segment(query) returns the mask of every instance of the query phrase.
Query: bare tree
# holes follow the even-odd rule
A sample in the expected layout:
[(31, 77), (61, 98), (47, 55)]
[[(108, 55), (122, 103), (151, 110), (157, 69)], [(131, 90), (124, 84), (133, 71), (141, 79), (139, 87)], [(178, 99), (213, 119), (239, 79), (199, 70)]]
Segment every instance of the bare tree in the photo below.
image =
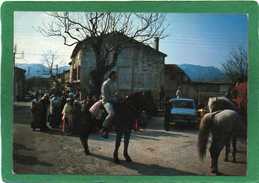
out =
[(228, 60), (224, 63), (222, 65), (224, 71), (226, 75), (232, 82), (240, 81), (246, 81), (247, 79), (248, 63), (247, 50), (241, 47), (237, 49), (232, 51), (229, 56)]
[[(157, 13), (122, 13), (100, 12), (84, 12), (80, 13), (62, 12), (56, 12), (47, 14), (51, 17), (52, 21), (39, 27), (39, 31), (45, 36), (50, 37), (62, 37), (65, 45), (70, 46), (81, 43), (85, 40), (89, 38), (88, 42), (91, 46), (96, 58), (96, 74), (95, 83), (98, 92), (105, 74), (113, 68), (116, 64), (119, 53), (128, 46), (127, 41), (131, 42), (134, 40), (147, 44), (155, 37), (162, 38), (166, 37), (165, 31), (168, 25), (165, 24), (165, 15)], [(128, 36), (129, 40), (121, 39), (117, 34)]]
[(55, 52), (57, 51), (50, 50), (46, 50), (42, 55), (42, 60), (45, 65), (47, 65), (49, 74), (51, 78), (55, 83), (59, 83), (58, 79), (57, 78), (58, 71), (54, 72), (55, 69), (58, 69), (58, 65), (60, 61), (57, 53)]

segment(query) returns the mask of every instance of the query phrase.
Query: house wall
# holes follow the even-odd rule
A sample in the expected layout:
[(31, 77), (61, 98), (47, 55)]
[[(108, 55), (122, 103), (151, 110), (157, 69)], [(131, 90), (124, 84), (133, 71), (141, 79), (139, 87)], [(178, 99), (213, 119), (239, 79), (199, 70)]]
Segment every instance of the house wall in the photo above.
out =
[(17, 100), (22, 100), (25, 94), (25, 74), (24, 70), (20, 69), (14, 68), (14, 88), (13, 86), (14, 92), (13, 90), (14, 94), (14, 98), (15, 102)]
[[(126, 94), (134, 91), (151, 90), (154, 95), (158, 96), (160, 85), (163, 85), (164, 81), (164, 57), (160, 55), (152, 53), (153, 52), (146, 48), (141, 46), (136, 47), (130, 47), (126, 49), (122, 50), (118, 57), (117, 64), (113, 70), (116, 70), (118, 74), (118, 85), (119, 89), (122, 94)], [(95, 67), (95, 57), (94, 53), (92, 49), (88, 44), (84, 49), (80, 50), (74, 59), (71, 66), (71, 72), (79, 63), (80, 67), (80, 84), (82, 93), (86, 94), (89, 86), (90, 78), (90, 73)]]
[(120, 90), (126, 92), (142, 91), (151, 90), (153, 95), (157, 98), (161, 84), (162, 86), (164, 82), (164, 58), (160, 55), (154, 54), (150, 51), (144, 48), (135, 47), (133, 48), (125, 49), (120, 55), (118, 59), (117, 67), (116, 68), (119, 74), (118, 85)]
[(81, 65), (80, 74), (80, 84), (82, 95), (85, 96), (87, 94), (90, 83), (90, 72), (95, 69), (96, 64), (95, 61), (96, 60), (95, 57), (94, 52), (93, 52), (91, 47), (89, 46), (87, 46), (80, 52), (81, 56), (80, 61)]

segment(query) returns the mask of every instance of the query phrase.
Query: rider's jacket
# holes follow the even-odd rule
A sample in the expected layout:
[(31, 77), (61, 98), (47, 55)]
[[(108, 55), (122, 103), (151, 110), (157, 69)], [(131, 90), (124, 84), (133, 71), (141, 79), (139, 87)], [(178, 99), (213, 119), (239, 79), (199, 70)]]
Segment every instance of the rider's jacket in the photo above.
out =
[(118, 91), (117, 85), (116, 81), (114, 81), (109, 78), (108, 79), (104, 81), (101, 88), (101, 92), (102, 100), (104, 104), (108, 102), (112, 102), (117, 99), (116, 95)]

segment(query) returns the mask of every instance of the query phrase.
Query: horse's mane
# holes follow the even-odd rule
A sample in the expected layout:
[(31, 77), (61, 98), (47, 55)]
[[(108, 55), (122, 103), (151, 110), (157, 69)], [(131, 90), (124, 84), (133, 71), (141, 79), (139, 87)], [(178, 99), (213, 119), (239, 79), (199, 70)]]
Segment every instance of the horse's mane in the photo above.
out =
[(220, 96), (222, 97), (210, 97), (208, 101), (208, 107), (210, 112), (215, 112), (213, 111), (228, 109), (237, 110), (234, 104), (231, 100), (224, 96)]

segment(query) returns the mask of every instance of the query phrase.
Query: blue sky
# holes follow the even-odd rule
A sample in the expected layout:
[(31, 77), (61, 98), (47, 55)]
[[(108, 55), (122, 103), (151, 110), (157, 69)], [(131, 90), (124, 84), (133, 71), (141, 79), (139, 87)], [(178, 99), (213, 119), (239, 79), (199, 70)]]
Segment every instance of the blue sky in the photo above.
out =
[(244, 15), (222, 14), (172, 14), (167, 17), (170, 26), (168, 29), (169, 37), (161, 40), (160, 49), (168, 55), (165, 63), (174, 63), (178, 64), (189, 63), (207, 66), (211, 65), (219, 67), (226, 61), (230, 52), (234, 49), (241, 47), (247, 48), (248, 40), (248, 34), (247, 17)]
[[(170, 25), (167, 30), (168, 37), (160, 41), (160, 50), (169, 56), (166, 57), (166, 63), (178, 64), (182, 64), (186, 63), (207, 66), (215, 66), (220, 68), (222, 63), (224, 63), (228, 57), (229, 53), (234, 49), (241, 47), (247, 48), (248, 40), (248, 32), (247, 19), (246, 15), (234, 14), (186, 14), (177, 13), (173, 14), (167, 14), (167, 21)], [(36, 31), (36, 27), (49, 20), (48, 16), (41, 12), (15, 12), (14, 41), (17, 46), (19, 52), (24, 51), (24, 58), (17, 58), (16, 63), (41, 63), (42, 58), (41, 54), (47, 49), (57, 50), (60, 60), (60, 65), (64, 65), (70, 61), (70, 57), (73, 47), (64, 46), (62, 39), (46, 38)]]

